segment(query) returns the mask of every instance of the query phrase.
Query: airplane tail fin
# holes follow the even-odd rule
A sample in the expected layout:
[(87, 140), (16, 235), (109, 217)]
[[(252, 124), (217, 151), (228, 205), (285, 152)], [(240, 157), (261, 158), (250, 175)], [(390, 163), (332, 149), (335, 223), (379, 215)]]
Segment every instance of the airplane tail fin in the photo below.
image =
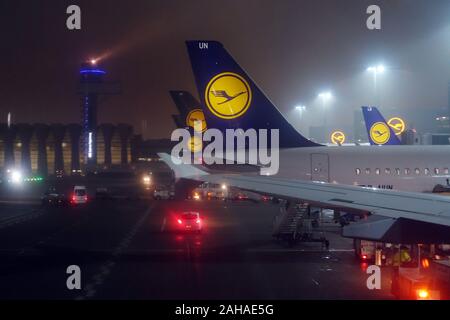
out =
[(172, 116), (172, 120), (174, 121), (176, 127), (178, 128), (182, 128), (184, 127), (184, 123), (183, 123), (181, 115), (177, 114), (173, 114)]
[(173, 90), (169, 91), (171, 97), (180, 113), (181, 117), (186, 117), (190, 111), (194, 110), (195, 109), (201, 109), (200, 103), (191, 93), (187, 91), (177, 90)]
[(311, 147), (320, 145), (305, 138), (289, 123), (249, 76), (239, 65), (227, 51), (220, 42), (212, 41), (187, 41), (186, 43), (204, 113), (209, 127), (224, 131), (228, 129), (241, 129), (245, 130), (252, 129), (278, 129), (280, 139), (279, 144), (280, 148)]
[(177, 127), (190, 127), (193, 129), (196, 121), (201, 121), (202, 131), (206, 130), (206, 125), (205, 116), (199, 102), (190, 92), (184, 91), (176, 91), (174, 90), (169, 92), (176, 106), (180, 113), (179, 118), (179, 123), (182, 123), (182, 125)]
[(389, 125), (376, 107), (362, 107), (363, 114), (366, 127), (368, 134), (369, 140), (371, 145), (401, 145), (401, 142), (393, 130)]

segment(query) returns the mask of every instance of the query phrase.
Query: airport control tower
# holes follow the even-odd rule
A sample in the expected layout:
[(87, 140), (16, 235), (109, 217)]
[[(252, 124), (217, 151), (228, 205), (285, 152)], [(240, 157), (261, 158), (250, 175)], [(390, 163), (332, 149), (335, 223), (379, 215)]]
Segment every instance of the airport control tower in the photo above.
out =
[(99, 89), (103, 82), (103, 78), (106, 72), (99, 67), (94, 61), (82, 64), (80, 71), (80, 84), (83, 85), (86, 90), (82, 96), (82, 126), (83, 130), (82, 134), (83, 138), (83, 147), (85, 163), (88, 167), (96, 166), (97, 162), (96, 134), (97, 128), (97, 113), (99, 94), (100, 94)]
[(94, 169), (97, 165), (97, 121), (99, 102), (100, 96), (105, 95), (120, 94), (120, 84), (110, 82), (108, 83), (103, 80), (106, 73), (97, 63), (94, 59), (90, 61), (82, 64), (80, 71), (80, 82), (78, 92), (81, 96), (82, 112), (82, 137), (84, 162), (88, 170)]

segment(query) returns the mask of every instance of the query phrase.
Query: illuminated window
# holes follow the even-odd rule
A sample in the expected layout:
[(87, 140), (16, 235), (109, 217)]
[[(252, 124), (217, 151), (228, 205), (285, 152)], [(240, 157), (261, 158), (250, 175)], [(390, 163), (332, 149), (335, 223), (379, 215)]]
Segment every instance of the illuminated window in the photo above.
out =
[(435, 175), (439, 175), (440, 171), (439, 168), (435, 168), (434, 171)]
[(411, 170), (408, 168), (406, 168), (405, 171), (405, 175), (410, 175)]
[(395, 169), (396, 175), (400, 175), (401, 174), (401, 170), (398, 168)]
[(380, 175), (380, 170), (381, 169), (377, 168), (375, 170), (376, 175)]
[(391, 169), (390, 168), (386, 168), (385, 170), (385, 174), (388, 175), (392, 174), (391, 173)]
[(361, 171), (358, 167), (356, 170), (356, 175), (360, 175), (361, 173)]
[(421, 169), (417, 168), (414, 170), (416, 175), (419, 175), (421, 171), (419, 170)]
[(365, 172), (368, 176), (371, 172), (371, 169), (370, 168), (366, 168), (365, 171)]
[(449, 169), (448, 168), (444, 168), (444, 174), (447, 175), (449, 174)]
[(424, 174), (427, 175), (431, 174), (430, 173), (430, 169), (426, 168), (424, 170)]

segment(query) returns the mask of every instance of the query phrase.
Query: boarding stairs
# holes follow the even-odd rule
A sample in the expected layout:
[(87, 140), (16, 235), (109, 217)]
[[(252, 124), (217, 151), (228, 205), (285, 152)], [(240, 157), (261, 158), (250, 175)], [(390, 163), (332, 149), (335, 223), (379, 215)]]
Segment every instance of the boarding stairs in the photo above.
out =
[(313, 219), (310, 216), (310, 207), (308, 203), (302, 203), (293, 205), (288, 203), (287, 205), (280, 207), (280, 213), (275, 217), (273, 227), (273, 237), (278, 240), (285, 241), (290, 245), (293, 245), (300, 241), (305, 242), (321, 242), (327, 246), (328, 242), (322, 234), (318, 239), (314, 237)]

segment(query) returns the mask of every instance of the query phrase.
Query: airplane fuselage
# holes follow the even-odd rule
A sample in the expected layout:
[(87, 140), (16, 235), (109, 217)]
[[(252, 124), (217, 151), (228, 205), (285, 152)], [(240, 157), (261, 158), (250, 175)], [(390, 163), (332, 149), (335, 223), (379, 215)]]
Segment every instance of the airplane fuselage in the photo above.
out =
[(447, 185), (450, 178), (450, 147), (442, 146), (344, 146), (340, 147), (311, 147), (280, 150), (280, 166), (277, 176), (285, 178), (334, 183), (415, 192), (432, 192), (436, 185)]

